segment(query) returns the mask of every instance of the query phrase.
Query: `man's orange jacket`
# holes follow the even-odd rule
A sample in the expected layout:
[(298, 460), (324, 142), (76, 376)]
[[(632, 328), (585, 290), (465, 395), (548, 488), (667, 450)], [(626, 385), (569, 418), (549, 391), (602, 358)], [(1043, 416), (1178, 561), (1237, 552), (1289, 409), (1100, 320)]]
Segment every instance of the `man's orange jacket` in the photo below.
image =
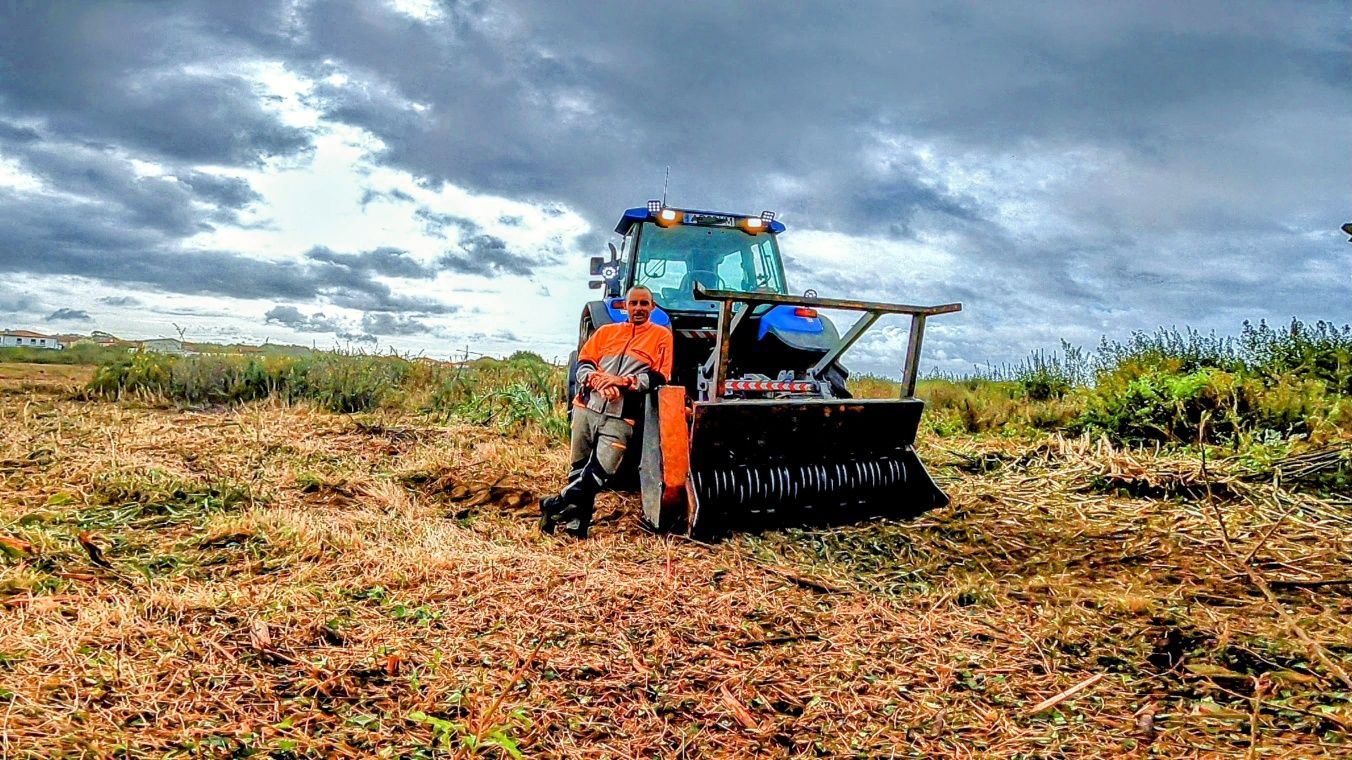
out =
[[(641, 324), (626, 322), (603, 325), (589, 338), (578, 355), (576, 378), (579, 394), (574, 403), (597, 412), (634, 421), (641, 412), (641, 399), (644, 392), (666, 383), (672, 372), (673, 338), (669, 329), (649, 322)], [(598, 392), (587, 387), (587, 379), (598, 370), (614, 375), (636, 377), (633, 389), (623, 389), (618, 399), (609, 402)]]

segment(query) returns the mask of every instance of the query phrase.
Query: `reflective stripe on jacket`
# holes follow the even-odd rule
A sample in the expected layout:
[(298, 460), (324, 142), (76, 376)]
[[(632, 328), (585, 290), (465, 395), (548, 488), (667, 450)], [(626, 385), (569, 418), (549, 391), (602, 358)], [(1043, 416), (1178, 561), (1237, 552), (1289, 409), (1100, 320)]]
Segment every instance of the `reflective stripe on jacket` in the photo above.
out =
[[(641, 394), (667, 382), (672, 372), (673, 337), (668, 328), (647, 322), (640, 325), (625, 322), (603, 325), (591, 336), (579, 352), (576, 377), (580, 395), (574, 402), (601, 413), (631, 420), (638, 418)], [(587, 379), (598, 369), (611, 375), (636, 377), (634, 389), (621, 389), (620, 398), (608, 402), (600, 393), (587, 387)]]

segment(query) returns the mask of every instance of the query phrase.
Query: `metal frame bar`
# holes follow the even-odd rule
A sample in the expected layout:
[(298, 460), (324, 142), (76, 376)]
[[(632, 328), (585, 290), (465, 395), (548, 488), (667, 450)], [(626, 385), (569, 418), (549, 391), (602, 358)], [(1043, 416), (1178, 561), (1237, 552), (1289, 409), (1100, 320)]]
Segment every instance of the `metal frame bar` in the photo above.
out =
[(694, 297), (698, 300), (725, 301), (730, 300), (751, 304), (768, 304), (801, 306), (817, 308), (875, 312), (886, 314), (934, 315), (961, 311), (962, 307), (961, 303), (952, 303), (933, 306), (921, 306), (849, 300), (845, 299), (833, 299), (765, 293), (751, 293), (745, 292), (707, 289), (696, 283), (693, 292)]
[[(850, 348), (883, 314), (909, 314), (912, 318), (902, 376), (901, 398), (913, 398), (918, 380), (918, 367), (926, 319), (930, 316), (961, 311), (961, 303), (925, 306), (792, 296), (768, 293), (746, 293), (738, 291), (710, 290), (696, 283), (693, 294), (697, 300), (720, 301), (716, 339), (714, 351), (705, 367), (705, 375), (712, 369), (712, 385), (709, 390), (709, 400), (716, 401), (722, 397), (728, 364), (731, 335), (757, 304), (789, 305), (865, 312), (842, 337), (840, 345), (830, 351), (809, 370), (815, 378)], [(744, 308), (733, 315), (733, 303), (744, 303)]]
[(850, 347), (883, 315), (878, 312), (868, 312), (859, 318), (841, 339), (840, 345), (826, 354), (822, 359), (808, 371), (815, 377), (833, 363)]
[(922, 314), (912, 315), (912, 324), (908, 339), (907, 353), (903, 367), (902, 398), (909, 398), (914, 396), (916, 386), (918, 378), (918, 364), (923, 338), (926, 315)]
[(710, 390), (710, 400), (716, 400), (722, 396), (722, 389), (727, 370), (729, 354), (730, 340), (734, 332), (752, 309), (749, 305), (732, 315), (734, 300), (724, 300), (720, 307), (716, 341), (714, 351), (705, 367), (705, 373), (709, 375), (710, 363), (714, 363), (713, 384)]

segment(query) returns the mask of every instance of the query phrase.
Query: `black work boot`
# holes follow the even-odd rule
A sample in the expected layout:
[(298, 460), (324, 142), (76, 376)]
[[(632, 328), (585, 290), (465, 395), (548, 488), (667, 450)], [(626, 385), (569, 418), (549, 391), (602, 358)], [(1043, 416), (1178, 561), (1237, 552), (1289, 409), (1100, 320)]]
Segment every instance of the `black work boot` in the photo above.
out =
[(562, 528), (564, 532), (575, 538), (587, 539), (594, 507), (590, 504), (567, 504), (554, 520), (556, 524)]
[(567, 506), (563, 501), (561, 496), (556, 495), (540, 500), (540, 506), (541, 514), (539, 526), (542, 533), (553, 534), (559, 522), (560, 515)]

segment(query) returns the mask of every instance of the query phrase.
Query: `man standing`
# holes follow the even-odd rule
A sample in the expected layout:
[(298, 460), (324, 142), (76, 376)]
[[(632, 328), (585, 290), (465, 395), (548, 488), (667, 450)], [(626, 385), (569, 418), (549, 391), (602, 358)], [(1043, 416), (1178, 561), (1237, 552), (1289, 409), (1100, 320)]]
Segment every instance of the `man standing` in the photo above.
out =
[(650, 290), (636, 285), (626, 295), (627, 322), (603, 325), (589, 338), (578, 354), (576, 377), (579, 394), (574, 400), (571, 434), (572, 461), (568, 484), (559, 495), (541, 500), (541, 531), (552, 534), (558, 526), (574, 537), (587, 538), (596, 494), (619, 469), (637, 420), (643, 413), (644, 393), (665, 383), (671, 374), (673, 340), (670, 330), (649, 321), (655, 305)]

